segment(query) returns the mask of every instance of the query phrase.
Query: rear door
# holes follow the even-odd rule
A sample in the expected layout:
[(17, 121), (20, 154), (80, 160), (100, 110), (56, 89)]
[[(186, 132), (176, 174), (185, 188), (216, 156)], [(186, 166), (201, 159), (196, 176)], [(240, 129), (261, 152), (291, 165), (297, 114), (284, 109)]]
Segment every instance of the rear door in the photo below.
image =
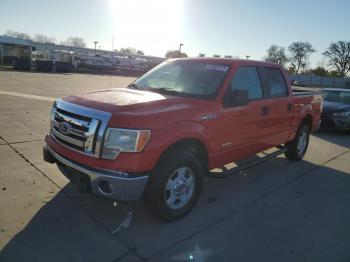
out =
[(292, 94), (289, 94), (289, 90), (284, 75), (282, 71), (279, 67), (260, 67), (259, 70), (262, 76), (263, 81), (264, 85), (264, 95), (266, 98), (266, 102), (267, 112), (268, 118), (265, 120), (269, 122), (262, 135), (263, 135), (262, 139), (265, 144), (270, 147), (285, 143), (287, 141), (291, 127), (291, 124), (293, 116), (293, 98)]

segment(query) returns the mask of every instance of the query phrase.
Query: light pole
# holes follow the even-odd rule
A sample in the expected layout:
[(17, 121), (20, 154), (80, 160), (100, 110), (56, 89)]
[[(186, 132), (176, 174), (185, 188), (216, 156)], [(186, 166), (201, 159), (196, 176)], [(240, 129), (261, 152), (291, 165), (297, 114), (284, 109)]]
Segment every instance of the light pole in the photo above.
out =
[(249, 60), (250, 56), (248, 55), (246, 55), (246, 59)]
[(184, 44), (182, 43), (180, 43), (179, 46), (179, 56), (181, 53), (181, 49)]
[(95, 41), (93, 42), (95, 46), (95, 51), (96, 53), (96, 49), (98, 42), (99, 41)]

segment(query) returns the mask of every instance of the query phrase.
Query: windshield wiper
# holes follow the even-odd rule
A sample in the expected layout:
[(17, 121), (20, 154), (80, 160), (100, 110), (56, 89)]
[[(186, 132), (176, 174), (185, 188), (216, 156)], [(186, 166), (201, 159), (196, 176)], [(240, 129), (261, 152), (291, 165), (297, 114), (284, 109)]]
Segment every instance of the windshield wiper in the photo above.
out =
[(157, 88), (150, 88), (150, 91), (161, 93), (165, 93), (167, 94), (174, 95), (178, 94), (179, 95), (185, 95), (185, 93), (180, 92), (170, 88), (166, 87), (161, 87)]
[(141, 90), (144, 89), (144, 88), (134, 83), (131, 83), (131, 84), (126, 87), (128, 88)]

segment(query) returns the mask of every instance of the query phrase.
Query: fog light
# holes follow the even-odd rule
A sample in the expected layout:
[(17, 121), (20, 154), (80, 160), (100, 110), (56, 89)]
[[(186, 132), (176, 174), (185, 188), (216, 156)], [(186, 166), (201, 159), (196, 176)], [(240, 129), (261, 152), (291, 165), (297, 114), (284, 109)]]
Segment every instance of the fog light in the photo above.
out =
[(112, 187), (111, 187), (110, 183), (104, 180), (103, 180), (99, 182), (98, 185), (101, 192), (105, 194), (109, 194), (113, 193)]

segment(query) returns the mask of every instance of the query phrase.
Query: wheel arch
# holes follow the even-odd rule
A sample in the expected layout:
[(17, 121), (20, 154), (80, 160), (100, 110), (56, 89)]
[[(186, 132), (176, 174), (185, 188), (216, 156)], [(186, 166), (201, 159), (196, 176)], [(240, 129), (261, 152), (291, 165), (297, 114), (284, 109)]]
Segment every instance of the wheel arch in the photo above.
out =
[(208, 170), (209, 164), (209, 157), (208, 150), (205, 144), (198, 138), (192, 137), (188, 137), (190, 138), (183, 138), (178, 140), (174, 142), (170, 145), (161, 153), (157, 163), (161, 162), (167, 155), (175, 151), (179, 150), (188, 150), (195, 154), (198, 158), (203, 167), (204, 170)]
[(305, 123), (306, 124), (307, 124), (311, 131), (312, 127), (313, 119), (311, 114), (306, 114), (302, 120), (299, 126), (299, 129), (301, 125)]

